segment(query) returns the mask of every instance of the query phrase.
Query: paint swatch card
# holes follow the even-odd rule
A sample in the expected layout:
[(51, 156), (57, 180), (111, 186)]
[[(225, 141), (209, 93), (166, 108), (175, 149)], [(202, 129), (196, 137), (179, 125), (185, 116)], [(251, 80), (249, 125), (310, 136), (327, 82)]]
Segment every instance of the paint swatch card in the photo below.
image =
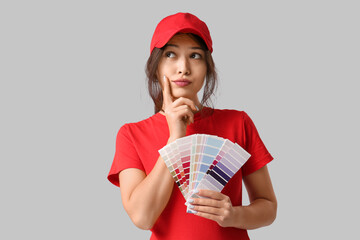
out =
[(208, 135), (202, 135), (203, 139), (202, 146), (199, 155), (200, 155), (198, 160), (196, 164), (197, 164), (195, 169), (194, 167), (193, 179), (192, 177), (191, 182), (192, 189), (196, 188), (198, 184), (205, 175), (212, 165), (217, 156), (221, 150), (225, 140), (216, 136)]
[[(159, 152), (186, 201), (189, 197), (199, 197), (192, 192), (197, 189), (207, 189), (220, 192), (226, 184), (248, 159), (251, 156), (243, 148), (227, 139), (212, 135), (200, 134), (195, 134), (178, 139), (159, 150)], [(192, 212), (191, 209), (187, 209), (187, 212)]]
[[(206, 189), (221, 192), (225, 186), (228, 182), (250, 157), (250, 154), (248, 153), (236, 143), (235, 144), (228, 140), (226, 140), (221, 152), (218, 156), (220, 156), (214, 162), (213, 166), (205, 175), (201, 180), (194, 190)], [(188, 198), (199, 198), (199, 196), (195, 194), (188, 194)], [(187, 213), (194, 213), (191, 209), (187, 208)]]
[(176, 141), (177, 147), (179, 151), (181, 161), (185, 176), (185, 179), (188, 186), (189, 184), (190, 166), (191, 150), (192, 140), (190, 136), (186, 136), (186, 137), (181, 138)]
[(185, 175), (184, 172), (179, 155), (178, 150), (177, 152), (176, 146), (170, 145), (166, 145), (169, 147), (165, 148), (162, 148), (159, 152), (163, 159), (173, 178), (182, 193), (185, 189), (187, 186), (184, 181), (183, 179)]
[(191, 151), (190, 166), (190, 171), (189, 188), (194, 190), (196, 181), (195, 181), (197, 177), (196, 173), (198, 172), (200, 161), (204, 146), (203, 145), (205, 144), (203, 144), (205, 140), (205, 135), (201, 134), (194, 134), (196, 135), (191, 135), (193, 139), (192, 142), (193, 143)]

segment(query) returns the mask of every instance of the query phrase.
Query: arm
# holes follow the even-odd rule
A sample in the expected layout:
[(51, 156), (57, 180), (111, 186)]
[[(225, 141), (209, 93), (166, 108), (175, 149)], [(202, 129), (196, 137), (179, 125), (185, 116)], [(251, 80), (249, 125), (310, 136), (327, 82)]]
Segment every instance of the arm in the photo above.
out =
[(238, 207), (237, 215), (239, 220), (237, 224), (240, 228), (249, 229), (253, 229), (269, 225), (274, 221), (276, 217), (277, 207), (277, 202), (276, 198), (271, 181), (267, 166), (265, 166), (246, 177), (245, 176), (243, 180), (249, 196), (250, 205), (242, 207)]
[(216, 221), (220, 226), (227, 227), (235, 227), (243, 229), (253, 229), (269, 225), (276, 219), (277, 201), (273, 189), (267, 167), (265, 165), (264, 167), (245, 177), (244, 178), (244, 182), (248, 192), (250, 201), (250, 205), (246, 206), (232, 206), (230, 198), (224, 194), (208, 190), (200, 190), (198, 195), (208, 197), (207, 199), (193, 199), (194, 210), (197, 211), (196, 215)]
[(132, 168), (121, 171), (119, 175), (121, 192), (123, 205), (130, 218), (136, 226), (142, 229), (151, 229), (153, 225), (165, 207), (171, 195), (174, 183), (172, 177), (160, 156), (152, 170), (147, 177), (144, 172), (138, 169)]
[[(166, 206), (170, 198), (174, 185), (174, 181), (166, 165), (160, 155), (152, 171), (147, 175), (141, 170), (133, 168), (123, 170), (119, 174), (119, 179), (123, 205), (126, 211), (135, 225), (142, 229), (151, 229), (158, 218)], [(186, 135), (186, 126), (192, 122), (194, 117), (192, 111), (196, 111), (195, 105), (190, 99), (182, 98), (173, 101), (170, 92), (170, 88), (168, 79), (164, 77), (164, 91), (163, 89), (165, 114), (167, 121), (170, 135), (168, 143), (172, 142)]]

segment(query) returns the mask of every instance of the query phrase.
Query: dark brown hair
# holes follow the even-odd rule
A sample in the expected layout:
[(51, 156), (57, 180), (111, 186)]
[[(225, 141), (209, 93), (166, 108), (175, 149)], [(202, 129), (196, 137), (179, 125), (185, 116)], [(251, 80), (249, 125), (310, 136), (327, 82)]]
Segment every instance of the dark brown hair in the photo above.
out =
[[(154, 109), (155, 113), (159, 112), (162, 108), (163, 102), (162, 90), (157, 78), (156, 74), (161, 57), (164, 51), (164, 46), (162, 49), (154, 48), (147, 61), (145, 70), (147, 77), (146, 81), (148, 86), (148, 91), (154, 103)], [(212, 107), (212, 102), (210, 98), (214, 94), (217, 87), (217, 75), (214, 62), (211, 54), (202, 38), (194, 34), (188, 33), (201, 47), (205, 53), (205, 58), (207, 69), (205, 80), (205, 84), (202, 98), (201, 103), (203, 106)]]

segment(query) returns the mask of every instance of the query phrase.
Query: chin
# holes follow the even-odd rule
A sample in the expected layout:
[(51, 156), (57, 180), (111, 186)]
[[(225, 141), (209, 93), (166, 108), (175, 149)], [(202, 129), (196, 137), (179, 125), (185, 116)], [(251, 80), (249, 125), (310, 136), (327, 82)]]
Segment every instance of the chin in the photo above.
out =
[(202, 87), (197, 85), (190, 86), (191, 84), (189, 86), (185, 87), (183, 87), (171, 86), (171, 93), (173, 97), (177, 99), (178, 98), (182, 97), (194, 100), (198, 99), (198, 93), (201, 91)]
[(174, 98), (178, 98), (182, 97), (192, 99), (194, 98), (194, 95), (192, 94), (182, 92), (178, 91), (174, 91), (172, 95), (173, 95)]

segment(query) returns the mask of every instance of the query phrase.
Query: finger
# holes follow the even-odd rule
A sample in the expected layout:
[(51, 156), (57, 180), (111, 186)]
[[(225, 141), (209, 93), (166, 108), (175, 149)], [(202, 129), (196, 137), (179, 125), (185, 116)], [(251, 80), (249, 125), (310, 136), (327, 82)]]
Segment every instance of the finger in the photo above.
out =
[(184, 105), (184, 104), (188, 106), (189, 106), (190, 110), (191, 108), (193, 112), (198, 111), (198, 109), (194, 102), (191, 100), (187, 98), (181, 97), (177, 99), (173, 102), (173, 107), (178, 107), (176, 106)]
[(223, 204), (223, 202), (219, 200), (209, 199), (211, 198), (193, 198), (193, 202), (191, 202), (191, 205), (198, 206), (209, 206), (215, 208), (221, 208)]
[(191, 109), (187, 106), (185, 104), (174, 109), (174, 110), (178, 115), (179, 113), (179, 117), (183, 118), (187, 124), (193, 123), (194, 121), (194, 114)]
[(194, 114), (192, 110), (189, 106), (185, 105), (181, 105), (176, 107), (175, 107), (171, 110), (174, 112), (183, 116), (193, 117), (194, 115)]
[(164, 74), (163, 79), (163, 99), (165, 106), (168, 106), (172, 104), (173, 102), (171, 93), (170, 84), (168, 79)]
[(183, 113), (184, 114), (194, 116), (194, 113), (191, 108), (187, 105), (179, 105), (181, 106), (174, 107), (173, 110), (175, 112)]
[(217, 216), (222, 214), (223, 210), (219, 208), (216, 208), (207, 206), (203, 206), (189, 205), (188, 207), (193, 211), (204, 213), (205, 213), (213, 215), (217, 215)]
[(172, 106), (168, 106), (165, 111), (169, 117), (170, 116), (172, 117), (170, 118), (181, 120), (187, 125), (194, 122), (194, 114), (191, 109), (187, 106), (185, 105), (183, 105), (176, 108), (172, 108)]
[(194, 121), (193, 117), (190, 117), (190, 119), (187, 115), (184, 120), (185, 120), (187, 125), (191, 125), (189, 124), (194, 123)]
[(220, 219), (218, 215), (208, 214), (210, 213), (200, 212), (196, 211), (195, 215), (211, 220), (216, 221), (214, 222), (218, 222)]
[(225, 195), (219, 192), (214, 191), (212, 190), (202, 189), (198, 191), (198, 195), (200, 196), (209, 198), (219, 200), (223, 200), (228, 199), (228, 196)]
[(214, 215), (209, 213), (203, 212), (197, 212), (193, 213), (197, 216), (198, 216), (211, 220), (212, 220), (216, 222), (222, 227), (228, 227), (230, 226), (228, 220), (227, 221), (226, 217), (219, 215)]

